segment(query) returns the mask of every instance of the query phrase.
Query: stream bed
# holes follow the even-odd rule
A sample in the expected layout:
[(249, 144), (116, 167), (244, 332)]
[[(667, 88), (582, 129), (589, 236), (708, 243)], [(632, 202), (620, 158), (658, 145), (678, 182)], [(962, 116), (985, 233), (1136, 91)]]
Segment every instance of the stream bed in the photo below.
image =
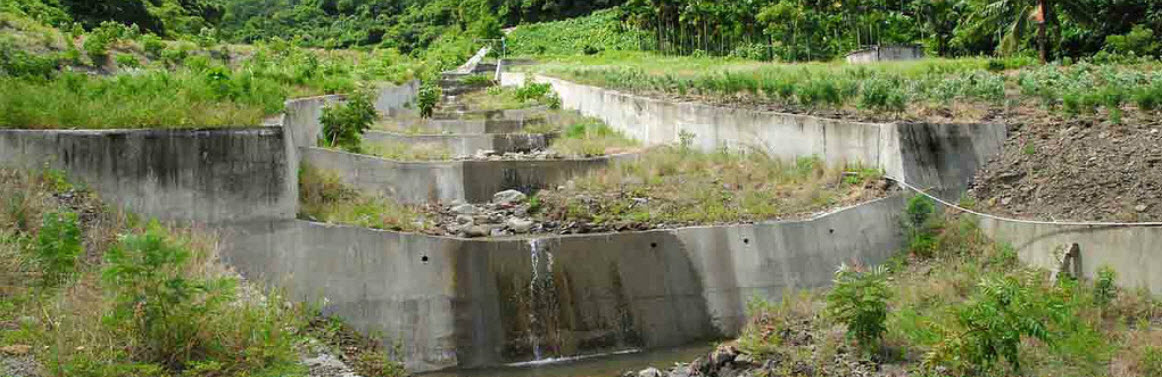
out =
[(700, 356), (704, 356), (713, 349), (712, 344), (706, 343), (673, 348), (649, 350), (630, 350), (601, 354), (557, 358), (517, 363), (499, 367), (472, 369), (457, 369), (421, 374), (420, 377), (482, 377), (486, 376), (505, 377), (579, 377), (583, 376), (602, 377), (618, 376), (627, 371), (638, 371), (652, 366), (664, 370), (676, 363), (688, 363)]

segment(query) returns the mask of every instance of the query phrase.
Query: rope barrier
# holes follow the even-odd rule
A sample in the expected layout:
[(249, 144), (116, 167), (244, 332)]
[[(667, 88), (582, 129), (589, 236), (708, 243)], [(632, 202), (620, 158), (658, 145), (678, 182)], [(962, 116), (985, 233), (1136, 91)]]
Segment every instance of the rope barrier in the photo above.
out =
[(885, 176), (885, 178), (897, 183), (901, 186), (938, 202), (948, 207), (953, 208), (959, 211), (983, 217), (1001, 221), (1031, 224), (1050, 225), (1085, 226), (1124, 227), (1155, 227), (1162, 226), (1162, 222), (1139, 222), (1135, 223), (1115, 222), (1061, 222), (1029, 220), (1016, 219), (998, 216), (971, 210), (949, 202), (930, 194), (899, 179), (892, 177)]

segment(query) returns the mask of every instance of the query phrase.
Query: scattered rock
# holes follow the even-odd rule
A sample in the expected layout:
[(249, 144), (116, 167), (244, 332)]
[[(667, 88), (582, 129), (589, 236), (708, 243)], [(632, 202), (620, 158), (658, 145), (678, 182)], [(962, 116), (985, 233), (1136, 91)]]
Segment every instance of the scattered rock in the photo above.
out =
[(1148, 209), (1148, 205), (1142, 204), (1141, 204), (1134, 207), (1135, 211), (1140, 212), (1144, 212)]
[(509, 229), (518, 234), (528, 233), (531, 229), (534, 223), (532, 220), (525, 219), (519, 218), (510, 218), (506, 224)]
[(456, 223), (461, 224), (473, 224), (475, 219), (471, 216), (463, 214), (458, 214), (455, 218)]
[(734, 360), (738, 353), (737, 348), (731, 345), (721, 345), (710, 354), (710, 363), (712, 368), (719, 368)]
[(491, 234), (490, 229), (486, 227), (478, 225), (474, 225), (469, 227), (465, 230), (465, 235), (470, 238), (483, 237), (487, 236)]
[(506, 190), (494, 194), (492, 202), (496, 204), (507, 205), (519, 204), (526, 200), (526, 195), (520, 191), (514, 190)]
[(477, 213), (477, 208), (470, 204), (460, 204), (452, 207), (452, 212), (463, 215), (469, 215)]

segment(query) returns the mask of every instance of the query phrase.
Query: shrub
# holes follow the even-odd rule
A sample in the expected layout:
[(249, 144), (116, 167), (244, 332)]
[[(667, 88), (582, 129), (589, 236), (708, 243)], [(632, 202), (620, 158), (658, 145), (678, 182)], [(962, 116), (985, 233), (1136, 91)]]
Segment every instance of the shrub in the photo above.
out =
[(1013, 277), (986, 277), (980, 284), (978, 293), (958, 310), (957, 319), (960, 325), (965, 329), (964, 336), (960, 351), (979, 372), (991, 367), (998, 359), (1004, 358), (1019, 374), (1021, 368), (1020, 364), (1019, 349), (1022, 337), (1031, 337), (1046, 342), (1051, 342), (1049, 328), (1044, 320), (1060, 313), (1060, 308), (1054, 311), (1046, 299), (1028, 285)]
[(551, 84), (545, 83), (536, 83), (531, 76), (526, 76), (526, 79), (523, 85), (516, 89), (515, 96), (517, 100), (522, 102), (531, 101), (541, 101), (547, 95), (552, 92)]
[(875, 267), (868, 271), (859, 271), (842, 264), (835, 274), (834, 286), (827, 296), (827, 311), (828, 316), (846, 325), (848, 334), (856, 339), (861, 347), (867, 351), (878, 350), (881, 336), (886, 330), (885, 323), (887, 315), (887, 302), (891, 296), (887, 283), (887, 271), (882, 267)]
[(429, 81), (425, 81), (421, 86), (417, 94), (417, 98), (416, 103), (419, 109), (421, 118), (428, 118), (432, 116), (436, 105), (439, 102), (442, 92), (440, 88)]
[(320, 120), (323, 125), (323, 135), (325, 144), (330, 147), (340, 147), (349, 151), (359, 152), (362, 134), (368, 129), (378, 116), (371, 99), (372, 95), (370, 91), (361, 89), (350, 95), (344, 103), (329, 106), (323, 109)]
[(35, 249), (35, 255), (39, 265), (44, 274), (42, 278), (43, 283), (50, 286), (58, 284), (66, 280), (75, 271), (77, 260), (83, 252), (81, 234), (77, 216), (74, 212), (64, 211), (60, 212), (51, 212), (44, 214)]
[(113, 41), (106, 36), (99, 34), (91, 34), (86, 37), (83, 43), (83, 48), (94, 64), (101, 65), (107, 60), (109, 47)]
[(141, 64), (136, 57), (130, 54), (117, 54), (115, 60), (118, 66), (124, 68), (140, 68)]
[(1097, 278), (1094, 283), (1094, 302), (1100, 306), (1104, 307), (1114, 300), (1117, 294), (1117, 289), (1116, 285), (1117, 273), (1113, 268), (1107, 265), (1102, 265), (1097, 272)]
[(937, 246), (937, 240), (933, 230), (935, 207), (934, 202), (928, 197), (921, 195), (915, 195), (907, 202), (903, 224), (909, 252), (920, 257), (930, 257)]
[(143, 50), (152, 58), (161, 58), (166, 46), (163, 39), (153, 34), (147, 34), (142, 37)]
[(191, 254), (187, 247), (170, 239), (167, 231), (154, 221), (143, 232), (126, 235), (106, 253), (102, 278), (113, 294), (114, 305), (108, 319), (124, 330), (133, 343), (137, 359), (159, 364), (175, 370), (185, 369), (188, 363), (207, 351), (211, 345), (213, 335), (203, 331), (203, 327), (209, 320), (208, 315), (232, 299), (232, 293), (225, 281), (199, 278), (190, 275), (186, 270)]

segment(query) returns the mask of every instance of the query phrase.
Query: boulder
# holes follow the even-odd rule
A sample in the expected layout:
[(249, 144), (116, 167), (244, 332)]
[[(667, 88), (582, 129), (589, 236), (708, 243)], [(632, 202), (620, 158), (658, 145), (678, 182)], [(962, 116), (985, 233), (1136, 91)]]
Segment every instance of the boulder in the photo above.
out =
[(492, 201), (493, 203), (507, 205), (515, 205), (524, 202), (526, 198), (525, 194), (516, 190), (506, 190), (494, 194)]
[(506, 223), (509, 229), (516, 233), (521, 234), (529, 232), (534, 224), (532, 220), (519, 218), (510, 218)]
[(645, 369), (638, 372), (637, 377), (664, 377), (663, 373), (659, 370), (652, 367), (650, 367)]

